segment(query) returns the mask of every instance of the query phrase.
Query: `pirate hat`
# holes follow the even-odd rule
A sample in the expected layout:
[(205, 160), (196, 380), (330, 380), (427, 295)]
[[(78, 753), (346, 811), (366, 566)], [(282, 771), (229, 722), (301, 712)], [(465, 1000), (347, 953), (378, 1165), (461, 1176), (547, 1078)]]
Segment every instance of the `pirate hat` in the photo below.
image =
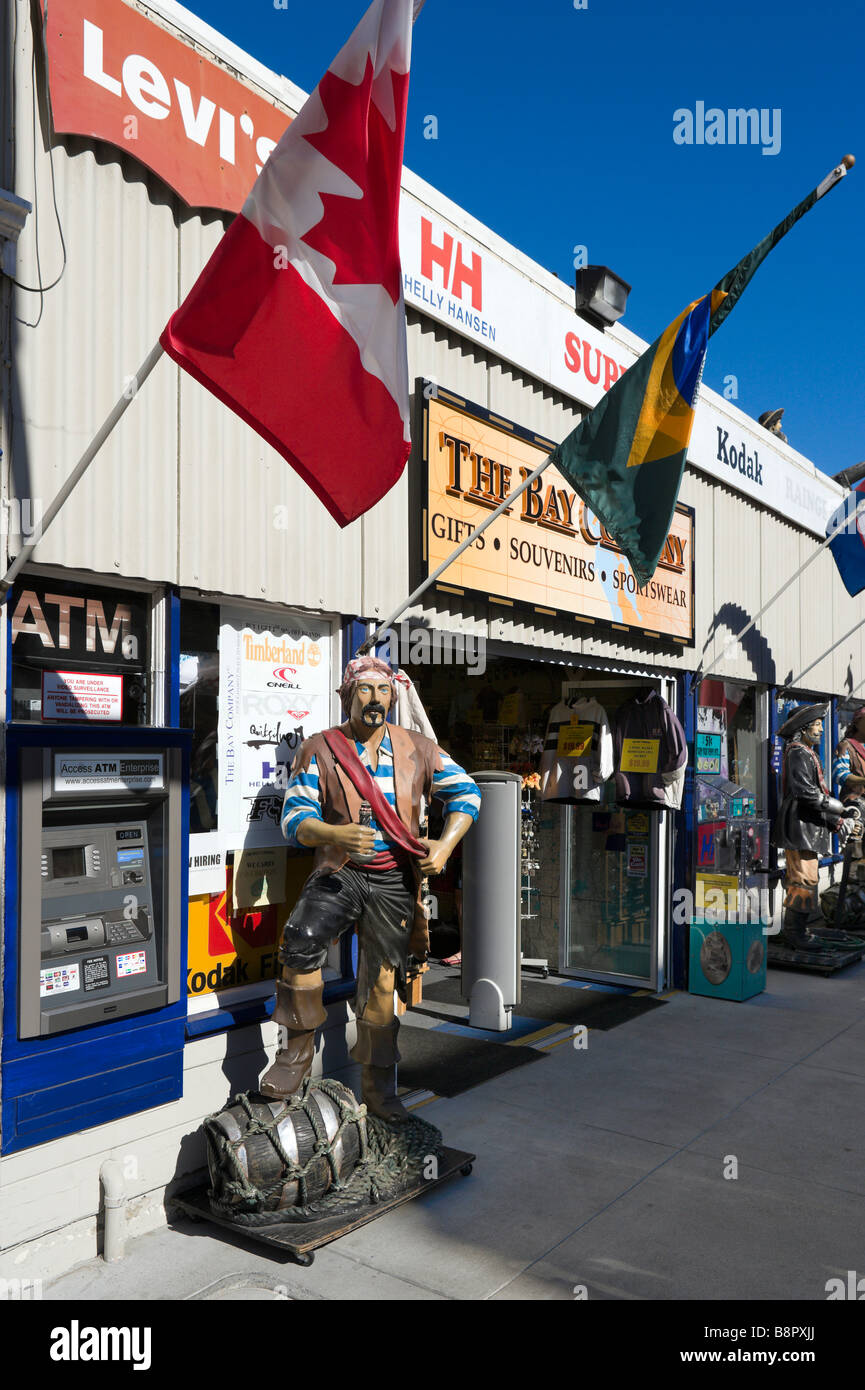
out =
[(758, 423), (766, 429), (771, 431), (779, 424), (784, 413), (784, 408), (780, 408), (773, 410), (764, 412), (758, 419)]
[(779, 736), (785, 739), (789, 739), (808, 725), (818, 719), (825, 719), (829, 708), (829, 702), (800, 706), (792, 712), (778, 730)]

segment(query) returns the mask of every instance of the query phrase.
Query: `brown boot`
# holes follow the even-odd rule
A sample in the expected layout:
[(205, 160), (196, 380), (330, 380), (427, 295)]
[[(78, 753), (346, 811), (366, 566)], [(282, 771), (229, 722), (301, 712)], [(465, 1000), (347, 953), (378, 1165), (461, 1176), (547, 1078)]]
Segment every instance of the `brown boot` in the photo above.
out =
[(357, 1022), (357, 1041), (350, 1055), (362, 1064), (362, 1099), (370, 1113), (392, 1123), (403, 1123), (411, 1117), (397, 1096), (397, 1063), (399, 1059), (396, 1040), (400, 1021), (395, 1018), (387, 1025), (373, 1025), (360, 1018)]
[(259, 1083), (259, 1092), (266, 1097), (276, 1099), (288, 1099), (298, 1091), (311, 1070), (314, 1055), (315, 1029), (326, 1020), (326, 1013), (322, 1005), (323, 982), (309, 987), (302, 987), (279, 980), (277, 984), (277, 998), (273, 1018), (287, 1030), (286, 1044), (278, 1052), (274, 1063)]

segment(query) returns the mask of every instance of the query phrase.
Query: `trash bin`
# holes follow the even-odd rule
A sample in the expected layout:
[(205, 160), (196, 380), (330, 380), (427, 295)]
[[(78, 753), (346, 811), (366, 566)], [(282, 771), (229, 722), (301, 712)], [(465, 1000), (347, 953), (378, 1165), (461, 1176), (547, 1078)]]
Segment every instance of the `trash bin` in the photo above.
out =
[(471, 774), (481, 790), (481, 807), (477, 822), (463, 841), (463, 903), (462, 994), (469, 1002), (469, 1025), (496, 1031), (508, 1031), (513, 1007), (520, 1002), (521, 920), (521, 809), (522, 778), (519, 774), (503, 771), (485, 771)]

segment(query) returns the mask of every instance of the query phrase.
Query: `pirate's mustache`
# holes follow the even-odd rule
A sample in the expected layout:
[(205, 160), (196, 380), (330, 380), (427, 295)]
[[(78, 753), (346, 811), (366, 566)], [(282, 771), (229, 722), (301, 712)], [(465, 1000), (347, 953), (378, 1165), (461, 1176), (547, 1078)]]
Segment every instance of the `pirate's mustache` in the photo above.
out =
[(378, 716), (383, 719), (386, 715), (386, 710), (382, 704), (374, 701), (366, 705), (362, 711), (362, 719), (366, 722), (377, 722)]

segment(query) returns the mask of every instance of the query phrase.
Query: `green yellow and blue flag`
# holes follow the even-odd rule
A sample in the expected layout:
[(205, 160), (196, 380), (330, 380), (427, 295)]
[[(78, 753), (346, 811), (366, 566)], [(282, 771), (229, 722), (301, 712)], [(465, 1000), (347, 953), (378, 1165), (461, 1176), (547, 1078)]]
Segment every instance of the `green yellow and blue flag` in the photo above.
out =
[(788, 230), (853, 166), (852, 156), (846, 158), (706, 295), (690, 304), (624, 374), (552, 454), (550, 459), (599, 519), (630, 562), (639, 585), (644, 586), (652, 576), (665, 544), (679, 492), (693, 423), (696, 400), (709, 338), (727, 317), (759, 265)]

